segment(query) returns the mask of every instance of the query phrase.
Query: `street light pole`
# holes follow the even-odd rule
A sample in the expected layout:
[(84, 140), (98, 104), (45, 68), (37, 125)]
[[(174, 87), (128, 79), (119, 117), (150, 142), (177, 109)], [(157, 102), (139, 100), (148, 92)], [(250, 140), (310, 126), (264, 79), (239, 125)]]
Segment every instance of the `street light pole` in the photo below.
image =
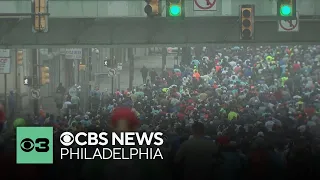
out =
[[(110, 64), (111, 63), (110, 65), (111, 69), (114, 69), (116, 65), (115, 66), (116, 62), (115, 64), (114, 52), (114, 48), (110, 48), (110, 59), (111, 57), (110, 62), (111, 60)], [(113, 95), (114, 92), (114, 80), (115, 74), (113, 74), (111, 78), (111, 91)]]
[(128, 48), (128, 52), (129, 66), (129, 87), (132, 91), (133, 88), (134, 74), (134, 59), (133, 48)]
[[(33, 89), (37, 89), (38, 88), (40, 84), (39, 85), (40, 78), (38, 76), (38, 69), (39, 71), (38, 62), (38, 50), (36, 49), (32, 49), (32, 72), (33, 78), (32, 85)], [(39, 111), (39, 103), (38, 99), (33, 99), (33, 107), (34, 115), (38, 115)]]

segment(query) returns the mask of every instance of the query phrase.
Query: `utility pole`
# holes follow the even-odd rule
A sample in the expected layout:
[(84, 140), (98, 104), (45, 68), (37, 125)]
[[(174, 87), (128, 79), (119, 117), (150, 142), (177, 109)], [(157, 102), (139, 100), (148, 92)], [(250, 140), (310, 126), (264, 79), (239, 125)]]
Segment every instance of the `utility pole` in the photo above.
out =
[(80, 77), (81, 73), (80, 75), (81, 72), (79, 66), (80, 68), (80, 61), (82, 60), (75, 60), (75, 63), (77, 67), (77, 83), (75, 83), (79, 85), (80, 83), (81, 85), (80, 81)]
[[(38, 72), (39, 69), (38, 64), (38, 50), (36, 49), (32, 49), (32, 76), (33, 80), (32, 81), (32, 85), (33, 89), (38, 89), (40, 86), (40, 82), (39, 84), (40, 78), (38, 76), (39, 73)], [(33, 105), (34, 115), (38, 115), (39, 113), (39, 103), (38, 99), (33, 99)]]
[(80, 102), (81, 108), (81, 109), (84, 113), (87, 109), (88, 97), (88, 87), (90, 87), (86, 84), (89, 84), (87, 76), (88, 64), (89, 53), (89, 49), (88, 48), (84, 48), (82, 49), (83, 53), (83, 57), (79, 64), (80, 81), (79, 85), (81, 85), (81, 90), (80, 95), (81, 93), (81, 99), (80, 97), (81, 103)]
[(90, 84), (92, 80), (91, 77), (92, 79), (92, 67), (93, 69), (92, 64), (92, 52), (91, 48), (88, 48), (88, 61), (87, 65), (88, 71), (87, 70), (88, 75), (89, 87), (89, 91), (91, 91), (91, 84)]
[(166, 60), (167, 56), (167, 48), (163, 47), (165, 48), (162, 48), (162, 71), (161, 74), (166, 66), (166, 62), (167, 58)]
[[(113, 70), (116, 66), (114, 55), (115, 53), (114, 52), (114, 48), (110, 48), (110, 55), (111, 61), (110, 59), (111, 63), (111, 66), (110, 66)], [(116, 74), (112, 75), (111, 84), (111, 91), (113, 95), (114, 92), (114, 79), (115, 75)]]
[(128, 52), (129, 66), (129, 87), (132, 91), (133, 88), (134, 74), (134, 59), (133, 48), (128, 48)]
[(123, 58), (122, 53), (123, 53), (122, 48), (117, 48), (117, 55), (116, 59), (117, 63), (117, 89), (121, 90), (119, 89), (121, 89), (120, 82), (121, 84), (120, 73), (122, 69), (120, 69), (120, 64), (122, 68), (122, 56)]
[(8, 106), (7, 108), (8, 104), (7, 89), (7, 74), (4, 74), (4, 99), (5, 97), (4, 102), (5, 100), (4, 105), (4, 112), (7, 112), (8, 108)]
[(87, 71), (89, 84), (88, 88), (88, 92), (90, 92), (90, 96), (87, 92), (88, 101), (87, 101), (88, 103), (87, 110), (91, 110), (92, 109), (92, 105), (91, 90), (92, 86), (91, 88), (92, 74), (92, 70), (93, 68), (92, 63), (93, 53), (92, 48), (88, 48), (88, 63), (87, 65), (88, 71)]
[[(17, 62), (17, 51), (19, 50), (15, 49), (14, 48), (14, 52), (15, 56), (14, 55), (15, 63), (15, 76), (16, 74), (15, 79), (15, 99), (16, 109), (18, 109), (18, 95), (20, 96), (20, 90), (18, 81), (20, 80), (20, 73), (18, 71), (18, 66), (19, 66)], [(20, 102), (19, 104), (21, 104)]]

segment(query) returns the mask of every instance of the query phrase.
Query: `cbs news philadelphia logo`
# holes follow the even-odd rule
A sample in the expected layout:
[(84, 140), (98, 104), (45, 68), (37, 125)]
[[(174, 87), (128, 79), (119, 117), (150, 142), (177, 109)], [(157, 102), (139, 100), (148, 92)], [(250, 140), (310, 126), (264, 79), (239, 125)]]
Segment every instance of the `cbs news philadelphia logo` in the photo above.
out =
[(17, 151), (16, 157), (17, 155), (17, 164), (53, 164), (53, 128), (51, 127), (17, 127), (16, 140), (16, 145)]

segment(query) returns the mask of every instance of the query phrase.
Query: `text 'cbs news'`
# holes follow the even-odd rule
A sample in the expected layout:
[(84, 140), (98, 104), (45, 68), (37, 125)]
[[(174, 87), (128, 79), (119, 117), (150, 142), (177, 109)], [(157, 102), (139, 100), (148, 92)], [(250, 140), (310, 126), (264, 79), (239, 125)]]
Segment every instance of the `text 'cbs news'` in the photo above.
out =
[(162, 153), (160, 149), (164, 142), (162, 132), (151, 132), (149, 133), (145, 132), (141, 133), (137, 132), (128, 132), (112, 133), (102, 132), (98, 133), (94, 132), (80, 132), (75, 134), (75, 135), (70, 132), (65, 132), (60, 135), (60, 142), (63, 147), (60, 148), (60, 159), (82, 159), (86, 160), (95, 159), (112, 159), (116, 160), (125, 159), (163, 159)]

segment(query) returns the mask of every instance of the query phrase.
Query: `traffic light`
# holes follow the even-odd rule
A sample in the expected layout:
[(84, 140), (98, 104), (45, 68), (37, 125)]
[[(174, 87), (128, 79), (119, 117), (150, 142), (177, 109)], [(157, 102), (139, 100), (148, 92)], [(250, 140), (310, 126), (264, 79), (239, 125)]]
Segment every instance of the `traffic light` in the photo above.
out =
[(166, 0), (166, 17), (179, 18), (183, 18), (185, 15), (184, 9), (185, 3), (184, 5), (184, 0)]
[(144, 9), (144, 10), (148, 17), (161, 16), (161, 7), (160, 0), (145, 0), (145, 1), (147, 4)]
[(254, 38), (254, 5), (241, 5), (240, 8), (240, 20), (241, 26), (240, 39), (243, 40), (253, 40)]
[(49, 67), (45, 66), (41, 67), (41, 84), (44, 85), (49, 83), (50, 81)]
[(47, 32), (48, 30), (48, 15), (47, 15), (43, 13), (48, 13), (48, 0), (32, 0), (32, 12), (35, 14), (32, 16), (33, 22), (32, 31), (35, 32)]
[(85, 70), (86, 69), (86, 65), (81, 63), (79, 65), (79, 70)]
[(281, 20), (291, 20), (296, 19), (296, 0), (278, 0), (277, 3), (277, 12), (278, 18), (279, 16)]
[(18, 50), (16, 54), (17, 65), (22, 65), (23, 63), (23, 51), (22, 50)]

